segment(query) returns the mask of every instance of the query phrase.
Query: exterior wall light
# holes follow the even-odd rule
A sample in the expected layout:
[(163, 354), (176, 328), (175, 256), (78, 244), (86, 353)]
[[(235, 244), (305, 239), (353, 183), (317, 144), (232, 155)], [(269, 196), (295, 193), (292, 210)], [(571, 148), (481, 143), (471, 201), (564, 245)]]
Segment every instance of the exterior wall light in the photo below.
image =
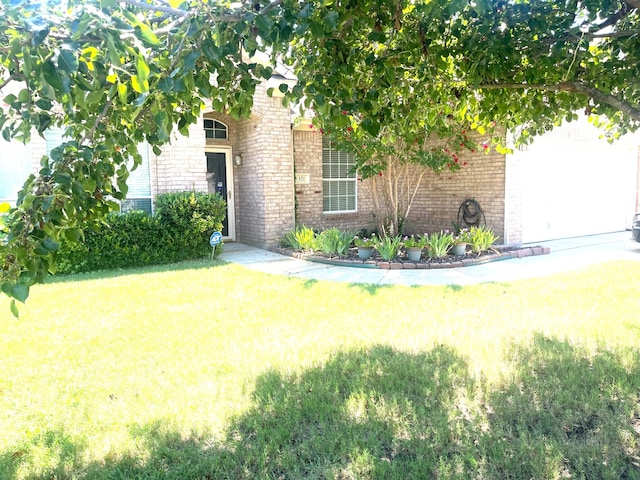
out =
[(242, 164), (243, 159), (241, 154), (236, 154), (234, 157), (234, 164), (237, 166), (243, 165)]

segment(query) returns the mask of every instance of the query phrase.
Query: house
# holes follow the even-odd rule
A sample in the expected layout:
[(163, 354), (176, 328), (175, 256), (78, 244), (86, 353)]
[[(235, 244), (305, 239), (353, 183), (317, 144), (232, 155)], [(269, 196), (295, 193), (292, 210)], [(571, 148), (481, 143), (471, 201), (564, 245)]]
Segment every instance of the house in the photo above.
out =
[[(292, 122), (291, 110), (282, 106), (280, 98), (267, 96), (265, 83), (257, 88), (252, 116), (247, 119), (235, 120), (221, 113), (210, 111), (191, 127), (189, 137), (178, 136), (157, 156), (141, 145), (143, 163), (131, 176), (128, 198), (122, 208), (152, 210), (152, 199), (159, 193), (183, 190), (219, 192), (228, 200), (228, 214), (223, 234), (226, 239), (263, 247), (276, 246), (285, 232), (300, 224), (318, 228), (338, 227), (344, 229), (375, 228), (376, 222), (369, 181), (360, 181), (349, 171), (350, 155), (332, 150), (331, 143), (307, 121)], [(482, 209), (486, 224), (494, 229), (504, 244), (540, 241), (556, 238), (625, 230), (640, 205), (640, 137), (630, 136), (613, 145), (598, 139), (598, 132), (589, 125), (574, 122), (543, 135), (532, 145), (508, 155), (480, 152), (464, 156), (469, 166), (456, 173), (428, 174), (405, 226), (405, 233), (421, 233), (450, 228), (457, 219), (460, 205), (467, 199), (475, 199)], [(11, 143), (0, 148), (0, 201), (14, 200), (23, 180), (31, 170), (37, 170), (40, 157), (60, 142), (59, 132), (49, 131), (45, 140), (35, 136), (30, 145)]]

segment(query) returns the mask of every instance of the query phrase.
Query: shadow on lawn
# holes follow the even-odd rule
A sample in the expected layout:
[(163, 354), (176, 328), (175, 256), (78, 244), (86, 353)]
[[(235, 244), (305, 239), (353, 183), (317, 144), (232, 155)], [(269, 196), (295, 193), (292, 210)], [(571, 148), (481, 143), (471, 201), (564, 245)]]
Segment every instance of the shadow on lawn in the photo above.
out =
[[(104, 479), (233, 479), (464, 478), (513, 479), (562, 477), (631, 479), (640, 477), (638, 466), (640, 366), (638, 354), (602, 352), (594, 355), (558, 340), (538, 337), (525, 346), (514, 346), (511, 353), (515, 367), (513, 379), (491, 388), (471, 377), (465, 360), (448, 347), (439, 346), (424, 354), (411, 354), (380, 346), (358, 351), (338, 352), (325, 364), (291, 376), (273, 370), (256, 379), (252, 408), (233, 422), (222, 438), (215, 441), (208, 435), (185, 437), (162, 422), (134, 427), (130, 432), (141, 452), (82, 465), (83, 449), (81, 443), (71, 452), (67, 443), (62, 446), (36, 438), (26, 449), (49, 448), (60, 452), (58, 464), (29, 479), (71, 478)], [(8, 449), (0, 455), (0, 477), (13, 478), (21, 462), (28, 461), (31, 452), (16, 455)], [(66, 439), (63, 431), (51, 433)]]

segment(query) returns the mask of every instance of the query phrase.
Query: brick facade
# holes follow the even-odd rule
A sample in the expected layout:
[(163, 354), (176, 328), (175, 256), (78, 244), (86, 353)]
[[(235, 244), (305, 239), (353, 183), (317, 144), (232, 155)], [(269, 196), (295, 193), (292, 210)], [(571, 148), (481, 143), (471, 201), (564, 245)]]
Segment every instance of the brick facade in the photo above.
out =
[[(478, 201), (484, 212), (487, 224), (503, 239), (505, 227), (505, 156), (498, 154), (471, 153), (461, 157), (461, 161), (466, 161), (470, 164), (457, 172), (437, 175), (430, 172), (423, 178), (420, 189), (412, 205), (410, 213), (403, 232), (419, 234), (452, 228), (457, 219), (458, 209), (463, 201), (470, 198)], [(294, 149), (296, 173), (309, 173), (310, 184), (296, 184), (296, 223), (320, 229), (334, 226), (343, 229), (357, 230), (363, 228), (372, 229), (377, 225), (376, 215), (372, 200), (370, 180), (358, 182), (358, 209), (357, 213), (341, 214), (322, 213), (322, 142), (321, 133), (303, 126), (294, 132)]]
[[(242, 158), (242, 165), (233, 165), (231, 174), (233, 188), (229, 189), (233, 197), (236, 240), (260, 247), (270, 247), (278, 244), (283, 234), (295, 227), (294, 206), (294, 183), (290, 110), (283, 107), (279, 98), (267, 97), (264, 87), (259, 87), (254, 98), (254, 114), (248, 119), (234, 120), (226, 115), (215, 112), (207, 112), (199, 122), (190, 127), (188, 137), (178, 136), (155, 160), (155, 193), (183, 190), (207, 191), (209, 187), (206, 177), (206, 150), (222, 149), (232, 158), (239, 154)], [(202, 124), (205, 117), (220, 121), (228, 127), (228, 140), (206, 139)]]
[[(322, 134), (307, 124), (291, 127), (291, 109), (282, 106), (280, 98), (266, 96), (266, 84), (256, 89), (252, 117), (237, 121), (221, 113), (208, 111), (189, 130), (189, 136), (185, 137), (176, 132), (170, 144), (163, 147), (160, 155), (149, 154), (151, 191), (153, 197), (160, 193), (187, 190), (208, 191), (206, 152), (212, 149), (225, 152), (229, 159), (241, 154), (242, 164), (228, 163), (228, 173), (233, 182), (229, 186), (235, 221), (235, 240), (261, 247), (275, 247), (286, 232), (301, 224), (318, 229), (336, 227), (345, 230), (374, 229), (377, 224), (370, 180), (357, 181), (357, 211), (352, 213), (323, 213)], [(452, 228), (457, 219), (460, 206), (465, 199), (475, 199), (483, 210), (486, 223), (499, 235), (501, 244), (520, 244), (523, 237), (524, 186), (530, 185), (520, 158), (523, 153), (517, 151), (510, 155), (480, 152), (461, 154), (461, 160), (469, 164), (458, 172), (437, 174), (428, 172), (424, 178), (404, 228), (406, 234), (418, 234)], [(207, 140), (203, 127), (203, 118), (217, 119), (228, 127), (228, 140)], [(34, 172), (38, 171), (40, 159), (46, 152), (45, 140), (35, 134), (29, 147)], [(636, 140), (630, 140), (637, 152), (638, 169), (634, 171), (636, 189), (635, 208), (640, 211), (640, 149)], [(302, 181), (295, 183), (295, 178), (299, 173)], [(592, 134), (588, 131), (584, 140), (589, 140)], [(568, 134), (553, 131), (556, 136)]]
[(254, 115), (249, 119), (238, 122), (238, 134), (234, 152), (242, 155), (243, 160), (241, 166), (234, 167), (236, 191), (236, 220), (238, 240), (249, 244), (266, 247), (277, 245), (284, 233), (295, 227), (294, 169), (292, 149), (291, 119), (289, 109), (283, 107), (279, 98), (271, 98), (266, 95), (264, 86), (258, 88), (254, 101)]
[(405, 233), (420, 233), (438, 231), (444, 229), (452, 229), (457, 220), (459, 208), (465, 199), (472, 199), (478, 202), (482, 209), (487, 226), (491, 228), (503, 239), (505, 226), (505, 156), (494, 152), (489, 154), (479, 153), (460, 154), (461, 161), (469, 164), (458, 171), (438, 174), (429, 171), (423, 179), (421, 189), (414, 202), (405, 227)]
[(357, 182), (357, 211), (353, 213), (323, 213), (323, 206), (322, 140), (322, 136), (317, 129), (302, 126), (294, 130), (293, 141), (294, 148), (295, 170), (296, 174), (309, 174), (309, 184), (296, 184), (295, 192), (296, 196), (296, 224), (305, 225), (318, 229), (322, 229), (334, 227), (346, 230), (358, 230), (364, 228), (368, 230), (375, 228), (376, 222), (375, 213), (372, 202), (370, 181)]

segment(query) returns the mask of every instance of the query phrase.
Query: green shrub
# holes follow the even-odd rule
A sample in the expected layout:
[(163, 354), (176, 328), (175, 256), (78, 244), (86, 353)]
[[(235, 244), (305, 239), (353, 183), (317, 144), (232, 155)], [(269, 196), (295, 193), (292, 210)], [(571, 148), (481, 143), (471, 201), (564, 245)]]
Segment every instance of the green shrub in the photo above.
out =
[[(78, 242), (63, 242), (57, 255), (58, 273), (74, 273), (116, 268), (123, 268), (161, 264), (202, 257), (211, 253), (208, 236), (215, 231), (221, 231), (225, 208), (225, 203), (219, 196), (196, 192), (183, 192), (159, 195), (156, 214), (151, 216), (144, 212), (138, 211), (109, 215), (100, 229), (84, 231), (84, 239)], [(221, 246), (217, 246), (218, 253)]]
[(210, 252), (209, 237), (213, 232), (222, 230), (226, 204), (218, 194), (210, 194), (192, 191), (161, 194), (157, 196), (155, 204), (156, 208), (156, 215), (162, 226), (170, 232), (172, 240), (178, 244), (183, 251), (179, 260), (198, 257)]
[(317, 237), (317, 248), (327, 254), (343, 256), (347, 254), (351, 245), (354, 235), (352, 232), (342, 231), (337, 228), (331, 228), (321, 232)]
[(299, 225), (293, 230), (287, 232), (282, 240), (282, 245), (289, 248), (296, 250), (309, 251), (313, 251), (317, 249), (317, 237), (315, 232), (310, 228), (303, 225)]

